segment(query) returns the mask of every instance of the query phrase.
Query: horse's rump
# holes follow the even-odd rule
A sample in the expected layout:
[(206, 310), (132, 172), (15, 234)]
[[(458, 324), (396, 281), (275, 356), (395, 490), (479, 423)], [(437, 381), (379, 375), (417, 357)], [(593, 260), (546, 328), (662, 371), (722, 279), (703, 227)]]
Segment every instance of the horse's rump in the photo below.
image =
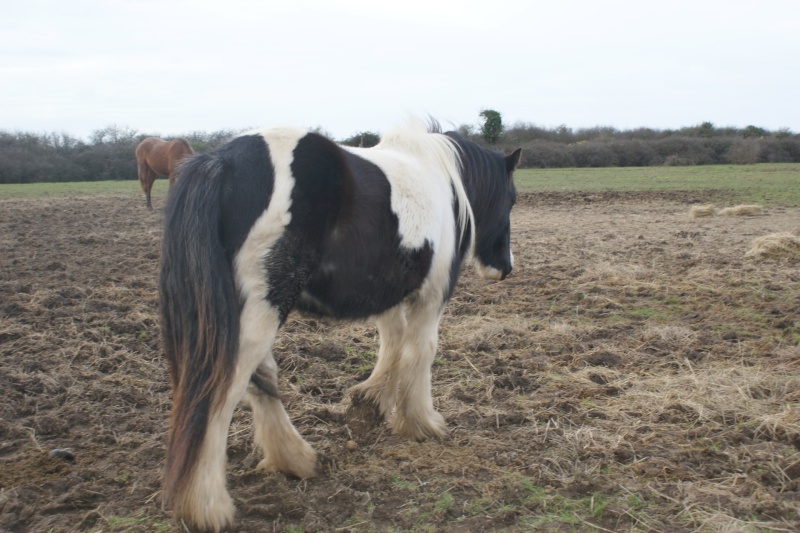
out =
[(189, 143), (184, 139), (180, 138), (167, 141), (154, 137), (149, 137), (142, 140), (135, 150), (137, 162), (140, 166), (145, 165), (151, 169), (157, 176), (169, 176), (174, 172), (177, 164), (185, 157), (194, 153)]

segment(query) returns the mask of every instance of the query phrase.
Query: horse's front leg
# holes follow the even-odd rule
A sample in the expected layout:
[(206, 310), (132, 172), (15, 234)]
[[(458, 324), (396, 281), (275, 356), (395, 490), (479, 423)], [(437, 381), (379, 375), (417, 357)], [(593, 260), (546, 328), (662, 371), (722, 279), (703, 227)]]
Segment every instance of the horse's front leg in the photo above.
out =
[(434, 409), (431, 391), (431, 369), (436, 353), (438, 341), (438, 328), (442, 312), (441, 305), (429, 302), (419, 301), (409, 307), (407, 316), (408, 324), (404, 337), (398, 369), (397, 382), (398, 386), (397, 407), (392, 423), (393, 431), (398, 434), (418, 440), (443, 436), (447, 432), (444, 417)]
[(347, 419), (349, 426), (359, 432), (364, 432), (376, 426), (384, 419), (389, 419), (396, 404), (398, 368), (403, 342), (407, 327), (404, 303), (386, 312), (378, 318), (377, 325), (380, 337), (380, 345), (376, 365), (367, 380), (351, 388), (349, 393), (352, 403), (347, 412)]

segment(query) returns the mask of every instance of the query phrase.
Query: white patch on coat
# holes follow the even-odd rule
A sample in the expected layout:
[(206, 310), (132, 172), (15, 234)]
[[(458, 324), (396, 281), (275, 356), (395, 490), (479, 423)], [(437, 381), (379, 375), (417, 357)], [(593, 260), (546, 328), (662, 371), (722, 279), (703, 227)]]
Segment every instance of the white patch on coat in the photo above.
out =
[(453, 218), (454, 189), (458, 198), (460, 225), (462, 229), (470, 228), (470, 243), (467, 258), (473, 255), (475, 230), (472, 212), (460, 175), (460, 160), (457, 146), (445, 135), (428, 132), (426, 126), (420, 120), (411, 120), (407, 126), (386, 134), (378, 145), (372, 148), (344, 148), (380, 167), (387, 178), (391, 189), (391, 208), (398, 218), (401, 245), (408, 249), (421, 249), (427, 240), (433, 247), (434, 257), (430, 272), (418, 294), (423, 295), (427, 291), (432, 291), (431, 298), (438, 298), (449, 282), (452, 259), (458, 252), (457, 243), (461, 236), (456, 234), (456, 224)]
[(291, 172), (291, 164), (293, 160), (293, 152), (299, 140), (307, 134), (305, 130), (284, 128), (250, 132), (249, 135), (261, 135), (267, 143), (274, 172), (273, 192), (266, 210), (255, 222), (241, 248), (235, 258), (234, 265), (239, 292), (243, 300), (253, 293), (265, 298), (267, 293), (267, 281), (264, 260), (291, 220), (291, 194), (296, 181)]
[[(481, 277), (487, 279), (498, 280), (502, 280), (502, 273), (499, 269), (484, 264), (476, 254), (473, 264), (476, 270)], [(509, 250), (510, 267), (514, 268), (514, 257), (513, 252)]]
[[(274, 172), (273, 192), (266, 210), (255, 222), (234, 261), (235, 275), (240, 296), (244, 302), (240, 323), (239, 351), (234, 382), (243, 382), (245, 389), (252, 375), (260, 365), (270, 375), (270, 379), (277, 384), (277, 368), (272, 353), (272, 347), (280, 322), (278, 310), (269, 304), (267, 297), (270, 285), (265, 260), (291, 220), (291, 195), (296, 181), (291, 171), (295, 147), (308, 131), (284, 128), (258, 131), (251, 133), (261, 135), (267, 143)], [(273, 398), (256, 396), (249, 399), (253, 408), (256, 443), (266, 455), (258, 468), (290, 472), (300, 477), (313, 476), (317, 454), (302, 438), (293, 426), (280, 401)]]

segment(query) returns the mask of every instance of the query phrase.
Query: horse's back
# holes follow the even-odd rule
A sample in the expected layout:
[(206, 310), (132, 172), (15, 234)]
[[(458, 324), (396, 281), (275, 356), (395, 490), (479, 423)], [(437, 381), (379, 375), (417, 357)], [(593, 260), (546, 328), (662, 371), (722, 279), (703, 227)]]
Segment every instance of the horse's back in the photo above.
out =
[(185, 157), (194, 153), (190, 145), (185, 139), (179, 139), (168, 141), (155, 137), (147, 137), (140, 142), (135, 151), (135, 155), (139, 164), (147, 164), (157, 175), (171, 175), (176, 165)]
[(137, 146), (135, 150), (135, 154), (137, 158), (141, 160), (147, 156), (154, 148), (159, 143), (164, 142), (160, 139), (155, 137), (147, 137), (140, 142)]

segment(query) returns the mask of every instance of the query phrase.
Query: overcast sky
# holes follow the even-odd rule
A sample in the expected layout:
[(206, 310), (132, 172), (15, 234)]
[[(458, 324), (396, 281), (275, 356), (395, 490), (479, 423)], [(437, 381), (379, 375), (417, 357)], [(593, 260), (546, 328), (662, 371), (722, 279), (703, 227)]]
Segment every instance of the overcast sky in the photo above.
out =
[(377, 0), (193, 0), (26, 0), (3, 2), (0, 21), (0, 131), (62, 132), (86, 138), (94, 131), (112, 125), (163, 135), (281, 125), (320, 127), (339, 139), (360, 131), (385, 132), (411, 114), (436, 117), (444, 126), (479, 123), (478, 113), (485, 107), (499, 111), (507, 126), (519, 121), (550, 127), (680, 128), (709, 121), (719, 126), (787, 128), (800, 133), (800, 2), (796, 0), (674, 0), (653, 2), (641, 0), (399, 0), (388, 2)]

